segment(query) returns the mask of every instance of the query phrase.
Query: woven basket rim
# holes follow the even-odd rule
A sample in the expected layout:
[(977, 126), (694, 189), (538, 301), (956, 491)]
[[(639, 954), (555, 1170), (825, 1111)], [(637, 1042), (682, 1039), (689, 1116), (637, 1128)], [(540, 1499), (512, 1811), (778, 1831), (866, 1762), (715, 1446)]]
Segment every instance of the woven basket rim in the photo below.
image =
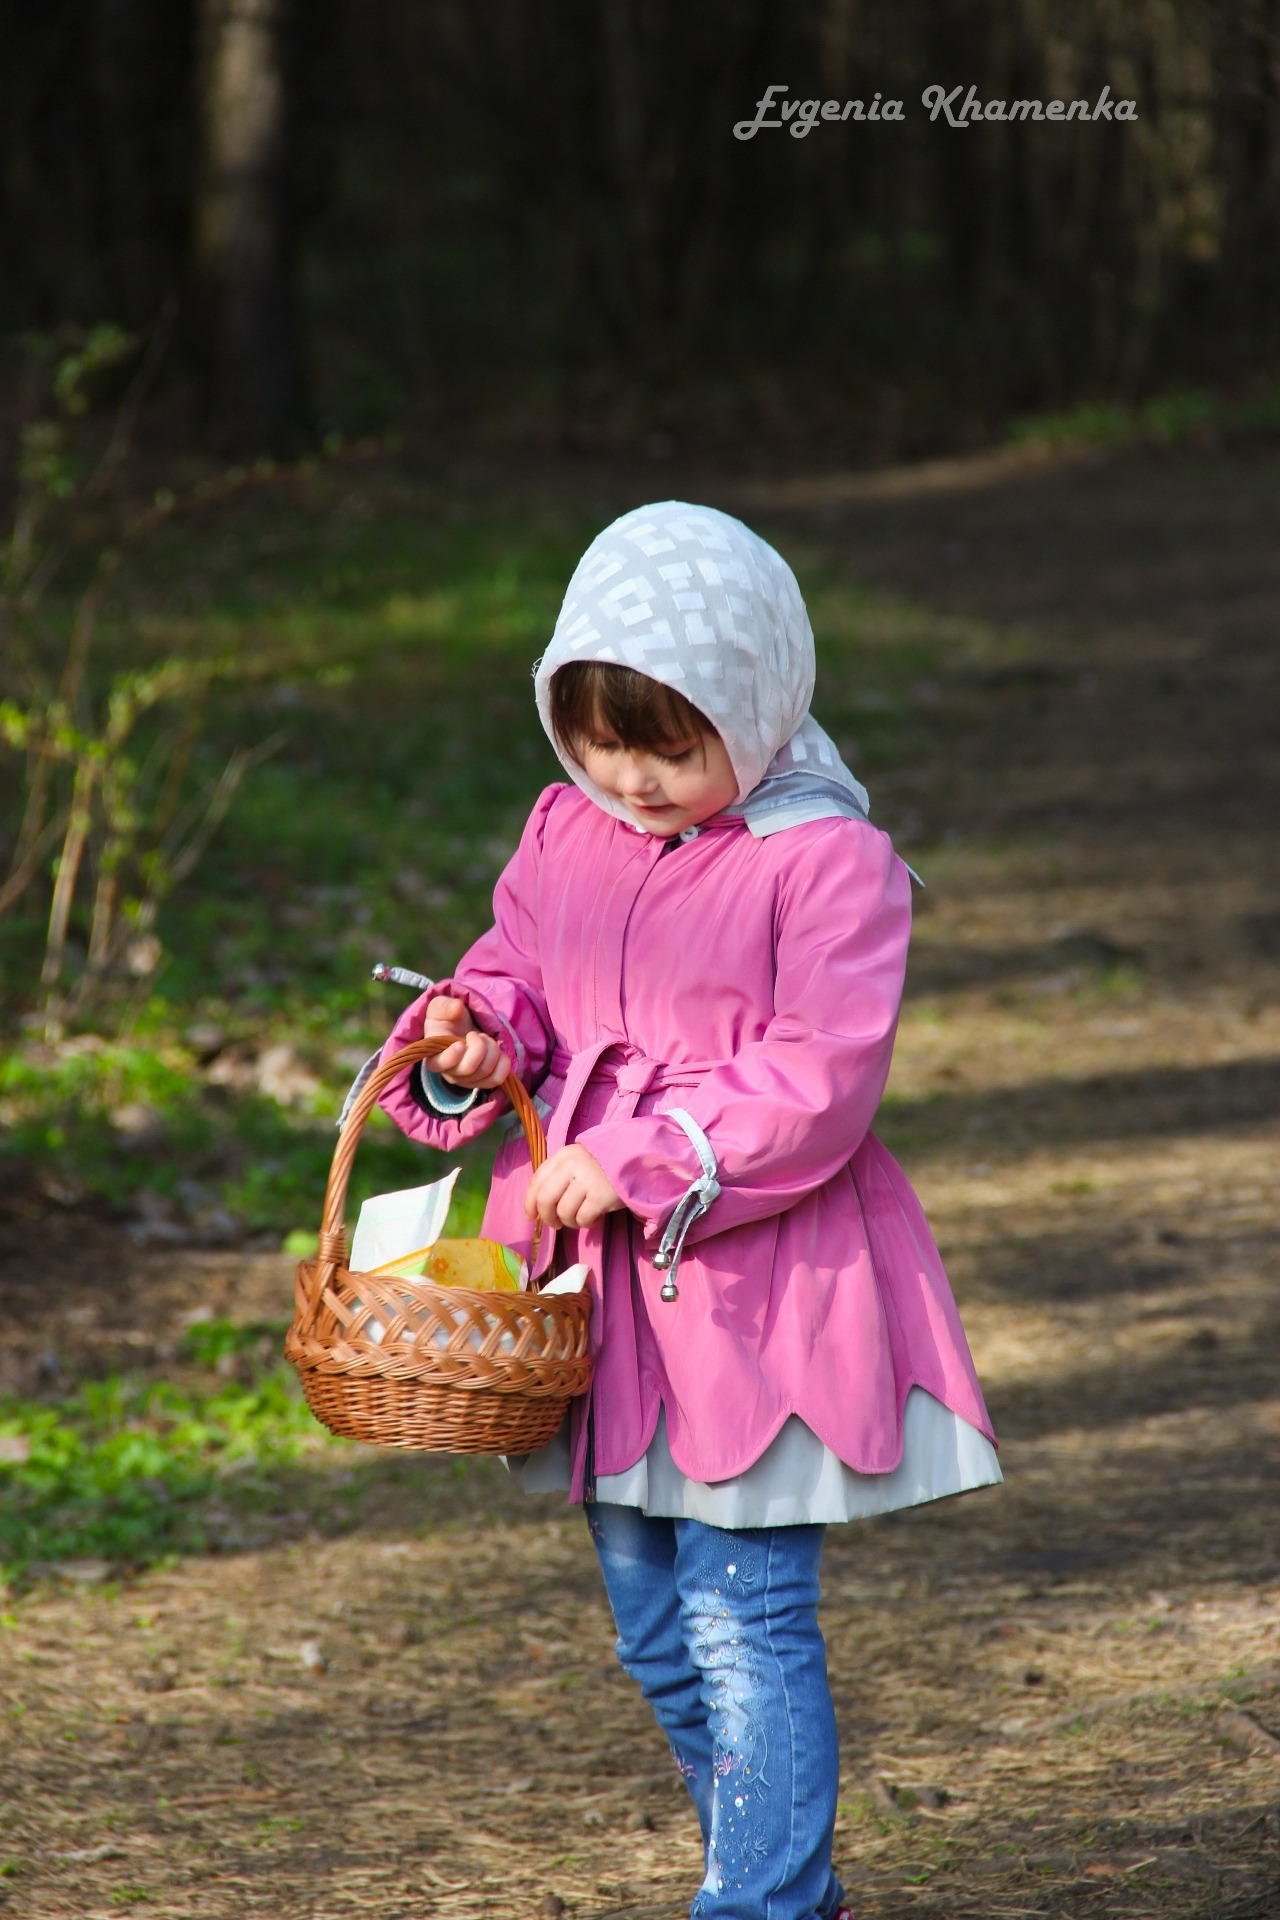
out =
[[(501, 1370), (503, 1356), (490, 1356), (486, 1373), (469, 1381), (464, 1373), (466, 1358), (438, 1346), (403, 1339), (375, 1340), (360, 1331), (354, 1337), (345, 1331), (321, 1334), (316, 1328), (301, 1329), (295, 1320), (286, 1337), (286, 1354), (296, 1365), (362, 1377), (382, 1377), (405, 1381), (417, 1377), (434, 1385), (448, 1384), (462, 1391), (491, 1391), (506, 1395), (547, 1390), (526, 1381), (508, 1382), (494, 1376), (493, 1369)], [(546, 1349), (525, 1354), (514, 1363), (525, 1373), (543, 1368), (561, 1375), (591, 1368), (587, 1343), (592, 1304), (589, 1292), (546, 1296), (538, 1292), (448, 1287), (423, 1279), (397, 1282), (421, 1290), (428, 1304), (436, 1299), (452, 1319), (455, 1307), (493, 1314), (495, 1302), (501, 1302), (496, 1318), (543, 1322), (550, 1316), (561, 1335), (573, 1343), (569, 1352)], [(307, 1290), (304, 1276), (316, 1263), (303, 1261), (298, 1268), (298, 1292)], [(334, 1276), (338, 1289), (352, 1273), (344, 1266)]]

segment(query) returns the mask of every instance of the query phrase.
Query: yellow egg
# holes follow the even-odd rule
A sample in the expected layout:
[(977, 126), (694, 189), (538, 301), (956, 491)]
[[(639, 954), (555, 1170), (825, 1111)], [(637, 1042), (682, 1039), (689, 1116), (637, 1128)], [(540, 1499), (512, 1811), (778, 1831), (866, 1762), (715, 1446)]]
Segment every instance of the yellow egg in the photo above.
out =
[(438, 1241), (428, 1254), (422, 1270), (423, 1276), (442, 1286), (459, 1286), (485, 1290), (519, 1290), (519, 1276), (524, 1264), (518, 1256), (498, 1242), (481, 1238), (462, 1238)]

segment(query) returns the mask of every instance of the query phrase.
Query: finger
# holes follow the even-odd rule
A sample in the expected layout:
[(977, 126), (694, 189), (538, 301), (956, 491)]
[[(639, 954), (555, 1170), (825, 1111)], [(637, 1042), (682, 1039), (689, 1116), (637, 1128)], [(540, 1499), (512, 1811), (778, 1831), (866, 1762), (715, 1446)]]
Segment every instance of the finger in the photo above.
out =
[(452, 1083), (469, 1088), (474, 1088), (485, 1084), (484, 1068), (486, 1060), (485, 1037), (472, 1033), (436, 1058), (435, 1069)]
[(477, 1085), (484, 1086), (495, 1084), (497, 1066), (501, 1056), (497, 1043), (490, 1039), (486, 1039), (475, 1069)]
[(491, 1086), (500, 1085), (510, 1071), (510, 1062), (495, 1039), (489, 1038), (484, 1066), (485, 1084)]
[(561, 1197), (556, 1206), (553, 1223), (558, 1226), (571, 1228), (577, 1226), (577, 1201), (573, 1190), (569, 1190)]
[(450, 1024), (454, 1023), (459, 1017), (467, 1012), (465, 1005), (460, 999), (449, 996), (435, 996), (428, 1003), (425, 1011), (427, 1018)]
[(456, 1086), (472, 1089), (486, 1085), (486, 1080), (474, 1063), (462, 1060), (442, 1076)]
[[(450, 1077), (469, 1082), (473, 1078), (477, 1061), (477, 1051), (474, 1045), (472, 1036), (468, 1036), (449, 1049), (450, 1063), (448, 1070)], [(439, 1058), (444, 1059), (443, 1053)]]
[(553, 1163), (549, 1161), (532, 1173), (526, 1187), (524, 1204), (526, 1216), (532, 1219), (536, 1217), (548, 1168)]
[(554, 1224), (568, 1226), (573, 1225), (578, 1200), (580, 1196), (580, 1183), (569, 1171), (563, 1179), (557, 1183), (554, 1211)]
[(428, 1035), (436, 1034), (453, 1036), (461, 1038), (474, 1028), (467, 1009), (458, 1002), (445, 999), (438, 999), (431, 1003), (424, 1020), (424, 1033)]
[(594, 1225), (602, 1218), (607, 1210), (603, 1200), (591, 1188), (586, 1188), (577, 1210), (576, 1226), (584, 1228)]
[(498, 1050), (497, 1043), (489, 1036), (481, 1032), (476, 1032), (472, 1036), (477, 1071), (490, 1072), (496, 1060)]
[(561, 1210), (564, 1203), (564, 1196), (572, 1181), (571, 1173), (563, 1169), (556, 1170), (549, 1179), (545, 1177), (551, 1170), (549, 1166), (543, 1170), (544, 1174), (542, 1189), (538, 1197), (538, 1212), (544, 1223), (554, 1226), (567, 1223), (562, 1217)]
[(559, 1198), (556, 1209), (556, 1224), (567, 1227), (573, 1227), (588, 1224), (582, 1216), (588, 1204), (587, 1191), (581, 1179), (572, 1178)]
[(531, 1220), (548, 1217), (543, 1213), (544, 1198), (548, 1189), (548, 1175), (552, 1170), (552, 1163), (547, 1161), (531, 1178), (526, 1189), (524, 1208), (526, 1216)]
[(552, 1226), (560, 1225), (559, 1216), (560, 1190), (556, 1188), (544, 1188), (537, 1197), (536, 1209), (537, 1217), (545, 1224)]

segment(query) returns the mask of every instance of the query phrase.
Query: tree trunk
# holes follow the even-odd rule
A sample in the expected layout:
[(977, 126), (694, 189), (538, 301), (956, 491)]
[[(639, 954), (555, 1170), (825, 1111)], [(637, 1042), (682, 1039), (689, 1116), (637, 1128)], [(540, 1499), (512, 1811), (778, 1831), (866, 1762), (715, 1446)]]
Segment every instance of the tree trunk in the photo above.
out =
[(208, 434), (215, 451), (239, 455), (287, 453), (297, 446), (300, 418), (292, 294), (287, 52), (290, 0), (199, 0), (201, 32), (199, 94), (201, 147), (194, 228), (198, 298), (197, 322), (203, 335)]

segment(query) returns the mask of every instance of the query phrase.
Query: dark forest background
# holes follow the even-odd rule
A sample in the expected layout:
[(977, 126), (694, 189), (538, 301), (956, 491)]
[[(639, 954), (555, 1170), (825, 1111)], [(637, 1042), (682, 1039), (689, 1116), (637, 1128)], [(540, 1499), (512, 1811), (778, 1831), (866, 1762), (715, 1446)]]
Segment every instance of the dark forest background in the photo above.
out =
[[(104, 321), (142, 330), (175, 294), (182, 306), (167, 379), (201, 398), (190, 424), (221, 450), (287, 449), (325, 435), (470, 430), (476, 421), (554, 444), (615, 451), (797, 445), (846, 460), (982, 439), (1016, 415), (1203, 384), (1239, 389), (1276, 366), (1280, 334), (1280, 0), (611, 0), (11, 0), (0, 16), (0, 333)], [(983, 98), (1132, 96), (1141, 116), (1134, 125), (930, 125), (919, 96), (933, 82), (974, 84)], [(771, 81), (802, 97), (902, 97), (904, 125), (821, 125), (804, 141), (776, 131), (739, 144), (730, 131)]]

